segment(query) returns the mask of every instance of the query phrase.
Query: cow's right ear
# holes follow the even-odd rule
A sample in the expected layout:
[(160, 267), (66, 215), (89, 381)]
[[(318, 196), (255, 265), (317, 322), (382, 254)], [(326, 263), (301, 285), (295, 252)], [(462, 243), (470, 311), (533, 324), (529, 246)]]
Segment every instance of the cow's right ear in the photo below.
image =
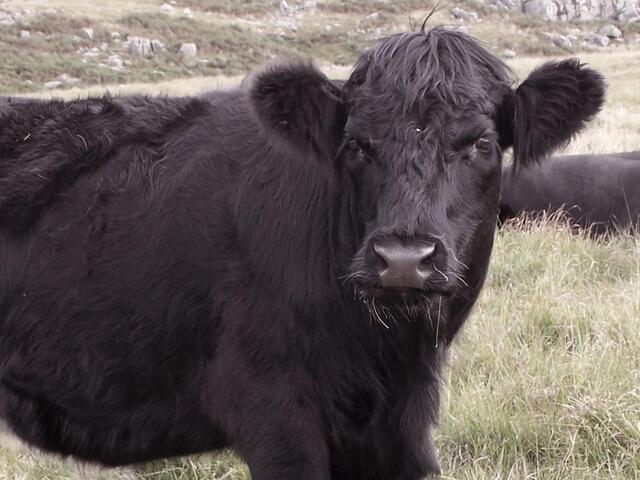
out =
[(341, 92), (339, 86), (333, 83), (309, 62), (296, 61), (270, 65), (262, 71), (255, 74), (250, 82), (249, 91), (250, 98), (258, 117), (266, 132), (281, 137), (293, 146), (304, 149), (311, 149), (323, 155), (330, 155), (340, 143), (346, 115), (341, 99)]

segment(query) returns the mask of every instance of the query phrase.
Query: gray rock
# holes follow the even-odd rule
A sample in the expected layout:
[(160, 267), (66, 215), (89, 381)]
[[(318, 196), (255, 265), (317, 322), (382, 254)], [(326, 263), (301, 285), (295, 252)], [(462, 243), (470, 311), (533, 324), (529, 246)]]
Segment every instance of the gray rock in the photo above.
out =
[(129, 53), (136, 56), (147, 56), (153, 53), (151, 45), (151, 40), (147, 38), (141, 37), (129, 37), (128, 40), (128, 45), (127, 43)]
[(78, 84), (80, 81), (80, 79), (75, 77), (69, 76), (68, 74), (64, 73), (54, 79), (54, 81), (60, 82), (65, 85), (72, 86)]
[(377, 11), (368, 15), (363, 18), (358, 22), (358, 26), (361, 28), (370, 28), (375, 27), (378, 23), (380, 19), (380, 15)]
[(610, 44), (610, 39), (606, 35), (594, 34), (593, 34), (588, 37), (588, 40), (593, 44), (601, 47), (605, 47)]
[(164, 43), (158, 39), (152, 39), (151, 42), (151, 48), (154, 53), (158, 52), (165, 49), (166, 47)]
[(572, 48), (572, 43), (570, 39), (563, 35), (555, 33), (542, 33), (547, 38), (556, 46), (560, 48), (568, 50)]
[(474, 12), (470, 12), (462, 9), (458, 7), (454, 7), (451, 12), (455, 19), (459, 19), (465, 21), (478, 21), (478, 14)]
[(94, 29), (89, 27), (81, 29), (83, 33), (89, 40), (93, 40), (94, 38)]
[(622, 38), (622, 33), (620, 29), (615, 26), (615, 25), (610, 24), (604, 26), (600, 28), (598, 32), (600, 35), (604, 35), (612, 39)]
[(502, 57), (506, 59), (512, 59), (516, 57), (516, 52), (512, 50), (507, 50), (504, 50), (502, 54)]
[(196, 44), (192, 43), (183, 43), (180, 48), (178, 53), (181, 58), (186, 59), (194, 59), (197, 55), (197, 48)]
[(173, 12), (174, 8), (171, 4), (165, 3), (159, 7), (159, 11), (162, 13), (169, 14)]
[(595, 45), (585, 40), (581, 40), (579, 43), (579, 46), (586, 51), (596, 51), (600, 48)]
[(121, 34), (117, 31), (112, 31), (111, 33), (110, 31), (110, 36), (111, 40), (120, 40), (121, 38)]
[(15, 25), (18, 19), (18, 15), (8, 12), (4, 12), (0, 11), (0, 25), (11, 26)]
[(95, 58), (99, 56), (100, 56), (101, 52), (97, 47), (95, 47), (85, 51), (84, 54), (83, 54), (85, 58)]
[(112, 55), (108, 57), (107, 63), (111, 68), (116, 69), (122, 69), (124, 65), (122, 58), (118, 55)]
[(64, 84), (60, 81), (55, 80), (53, 81), (45, 82), (43, 86), (44, 86), (45, 89), (53, 89), (61, 87)]
[(558, 19), (559, 8), (557, 3), (553, 1), (549, 0), (524, 0), (523, 5), (523, 12), (527, 14), (538, 16), (546, 18), (550, 20), (554, 20)]
[(317, 0), (290, 0), (288, 3), (287, 0), (281, 0), (279, 7), (281, 13), (285, 15), (289, 15), (297, 13), (307, 12), (311, 12), (315, 10), (317, 6)]
[(520, 10), (520, 6), (519, 4), (517, 8), (513, 7), (511, 7), (509, 3), (508, 5), (508, 0), (500, 1), (502, 0), (497, 0), (490, 6), (496, 7), (496, 10), (503, 11), (516, 10)]
[(522, 6), (523, 0), (489, 0), (491, 4), (495, 5), (501, 10), (522, 10)]
[(619, 9), (615, 17), (619, 22), (628, 23), (632, 23), (640, 21), (640, 0), (629, 0), (626, 2), (618, 5)]
[(296, 32), (298, 29), (298, 25), (294, 18), (281, 16), (281, 17), (276, 18), (275, 22), (275, 26), (279, 28), (290, 30)]
[(30, 31), (26, 30), (21, 30), (20, 33), (20, 38), (24, 40), (29, 39), (30, 37)]
[(299, 11), (310, 12), (314, 11), (317, 7), (317, 1), (315, 0), (304, 0), (298, 9)]
[(608, 18), (622, 22), (628, 22), (635, 18), (640, 18), (640, 0), (484, 0), (487, 5), (496, 5), (499, 9), (504, 8), (513, 11), (521, 12), (542, 17), (551, 20), (591, 20), (599, 18)]
[(468, 27), (464, 25), (442, 25), (442, 28), (449, 30), (461, 32), (467, 34), (471, 33), (470, 32)]
[(567, 37), (562, 35), (556, 35), (552, 40), (554, 44), (560, 48), (568, 50), (572, 48), (572, 44), (571, 40)]

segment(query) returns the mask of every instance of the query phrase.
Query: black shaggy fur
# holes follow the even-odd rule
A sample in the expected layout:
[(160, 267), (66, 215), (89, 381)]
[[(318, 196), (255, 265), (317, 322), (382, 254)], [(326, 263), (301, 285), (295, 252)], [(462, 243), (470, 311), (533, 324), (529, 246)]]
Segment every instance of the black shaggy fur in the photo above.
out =
[[(177, 100), (140, 98), (120, 101), (106, 98), (66, 103), (62, 101), (38, 101), (11, 103), (11, 107), (0, 111), (0, 221), (0, 225), (4, 224), (15, 230), (28, 226), (44, 207), (51, 203), (52, 197), (73, 183), (77, 177), (98, 167), (121, 151), (146, 145), (153, 147), (156, 141), (164, 142), (174, 129), (178, 133), (190, 124), (189, 119), (199, 107), (199, 102), (191, 100)], [(152, 123), (139, 115), (141, 110), (156, 121)], [(162, 148), (161, 142), (157, 147)]]
[[(552, 70), (570, 70), (558, 88), (570, 105), (589, 104), (589, 109), (569, 108), (555, 101), (554, 86), (540, 81), (540, 70), (523, 90), (522, 101), (512, 89), (508, 70), (471, 38), (461, 33), (435, 29), (390, 36), (362, 55), (347, 83), (334, 83), (307, 62), (279, 63), (255, 74), (237, 90), (188, 99), (130, 97), (61, 102), (2, 103), (0, 113), (0, 414), (20, 437), (40, 448), (107, 464), (122, 464), (231, 446), (247, 460), (254, 480), (416, 480), (439, 469), (430, 433), (437, 421), (441, 368), (450, 344), (474, 304), (486, 275), (498, 208), (502, 150), (514, 142), (519, 161), (528, 162), (575, 133), (603, 101), (601, 76), (574, 63), (559, 64)], [(389, 238), (433, 243), (436, 249), (423, 288), (383, 289), (376, 274), (372, 241)]]

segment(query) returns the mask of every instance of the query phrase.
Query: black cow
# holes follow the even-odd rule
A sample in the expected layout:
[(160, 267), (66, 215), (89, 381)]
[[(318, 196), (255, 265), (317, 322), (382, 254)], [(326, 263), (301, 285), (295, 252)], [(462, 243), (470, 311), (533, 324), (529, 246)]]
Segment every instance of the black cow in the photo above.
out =
[(5, 109), (0, 118), (0, 411), (18, 436), (42, 449), (110, 465), (128, 463), (231, 446), (247, 460), (253, 480), (414, 480), (439, 470), (430, 432), (437, 419), (442, 366), (448, 348), (474, 303), (485, 278), (493, 241), (501, 182), (501, 151), (513, 145), (517, 162), (525, 166), (564, 142), (601, 108), (604, 87), (601, 76), (574, 60), (546, 63), (514, 90), (508, 68), (466, 34), (439, 29), (388, 36), (360, 57), (349, 80), (340, 89), (306, 61), (274, 64), (255, 74), (247, 87), (204, 98), (107, 98), (68, 102), (34, 102)]
[(541, 165), (519, 170), (510, 165), (503, 165), (503, 183), (499, 218), (502, 222), (523, 212), (536, 216), (544, 212), (563, 211), (567, 215), (571, 225), (589, 230), (594, 236), (640, 226), (640, 152), (628, 152), (603, 155), (576, 155), (552, 157)]

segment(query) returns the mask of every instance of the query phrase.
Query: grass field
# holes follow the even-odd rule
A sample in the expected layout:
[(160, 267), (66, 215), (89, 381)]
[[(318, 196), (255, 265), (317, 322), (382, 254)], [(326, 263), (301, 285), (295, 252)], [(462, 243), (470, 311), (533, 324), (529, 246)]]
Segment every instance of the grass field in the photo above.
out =
[[(559, 219), (509, 226), (498, 233), (488, 282), (472, 315), (452, 351), (446, 382), (441, 420), (436, 438), (444, 479), (585, 479), (640, 479), (640, 236), (622, 235), (599, 241), (568, 233)], [(110, 470), (64, 461), (30, 450), (7, 434), (0, 438), (0, 480), (102, 479), (107, 480), (249, 480), (247, 468), (230, 453), (163, 461), (137, 468)], [(596, 121), (567, 148), (567, 152), (599, 153), (640, 149), (640, 51), (621, 46), (608, 52), (581, 53), (580, 58), (605, 73), (609, 85), (607, 105)], [(31, 90), (33, 95), (75, 97), (104, 92), (106, 83), (113, 94), (133, 92), (187, 94), (236, 84), (245, 69), (265, 59), (258, 56), (227, 70), (202, 67), (177, 80), (182, 67), (168, 68), (164, 82), (148, 84), (147, 67), (141, 64), (123, 77), (84, 77), (80, 88), (40, 93), (21, 84), (22, 77), (12, 72), (9, 76), (6, 60), (0, 61), (0, 86), (5, 94)], [(130, 18), (156, 18), (157, 2), (110, 0), (89, 11), (73, 28), (91, 21), (105, 32), (122, 24), (125, 10)], [(351, 2), (348, 10), (341, 1), (320, 2), (320, 19), (336, 16), (343, 20), (368, 13), (374, 4), (391, 23), (405, 17), (403, 8), (418, 10), (418, 2), (387, 3), (360, 0)], [(240, 2), (232, 9), (230, 1), (191, 1), (192, 9), (209, 13), (197, 22), (227, 22), (233, 26), (234, 13), (259, 22), (254, 2)], [(507, 23), (512, 45), (539, 36), (537, 21), (491, 15), (487, 22), (473, 26), (491, 45), (490, 24)], [(309, 49), (285, 46), (299, 52), (316, 54), (331, 76), (344, 77), (349, 69), (331, 60), (333, 54), (311, 43)], [(539, 49), (510, 62), (520, 79), (544, 58), (540, 55), (562, 53)], [(58, 18), (75, 19), (83, 1), (79, 0), (55, 0)], [(67, 66), (64, 49), (50, 61)], [(337, 34), (328, 45), (338, 45), (346, 39)], [(26, 3), (9, 0), (0, 4), (2, 8)], [(303, 37), (315, 27), (301, 27)], [(352, 45), (365, 43), (367, 33)], [(46, 78), (36, 69), (33, 78)], [(352, 58), (345, 54), (344, 63)]]

